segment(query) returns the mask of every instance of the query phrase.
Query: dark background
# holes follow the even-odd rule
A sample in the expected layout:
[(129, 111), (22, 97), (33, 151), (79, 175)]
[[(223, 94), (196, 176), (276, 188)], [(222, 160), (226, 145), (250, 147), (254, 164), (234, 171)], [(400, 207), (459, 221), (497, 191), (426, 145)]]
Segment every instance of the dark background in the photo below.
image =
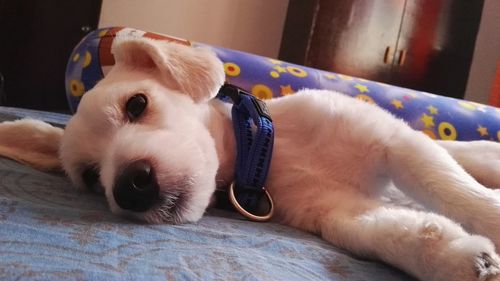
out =
[(322, 0), (302, 1), (298, 0), (290, 0), (279, 59), (326, 70), (451, 97), (460, 98), (464, 96), (484, 2), (483, 0)]
[(102, 0), (20, 0), (0, 0), (0, 33), (2, 37), (0, 45), (0, 75), (3, 79), (0, 105), (28, 108), (61, 112), (70, 112), (65, 95), (64, 77), (66, 64), (72, 50), (85, 34), (97, 28)]
[[(463, 98), (466, 86), (484, 1), (480, 0), (290, 0), (284, 29), (279, 58), (282, 60), (325, 70), (382, 82), (451, 97)], [(60, 112), (69, 112), (65, 94), (64, 77), (66, 64), (71, 51), (85, 34), (97, 28), (102, 0), (0, 0), (0, 94), (0, 105), (28, 108)]]

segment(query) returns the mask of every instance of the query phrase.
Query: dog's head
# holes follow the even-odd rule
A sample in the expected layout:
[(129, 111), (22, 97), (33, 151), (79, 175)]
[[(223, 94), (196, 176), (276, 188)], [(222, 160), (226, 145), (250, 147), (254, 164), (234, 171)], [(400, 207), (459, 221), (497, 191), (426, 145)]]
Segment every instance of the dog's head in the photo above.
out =
[[(215, 96), (224, 79), (223, 64), (208, 50), (196, 48), (144, 38), (117, 38), (112, 49), (116, 64), (104, 79), (83, 96), (77, 111), (61, 134), (38, 123), (32, 126), (52, 133), (52, 143), (45, 139), (39, 142), (52, 147), (41, 149), (53, 152), (56, 138), (59, 148), (59, 156), (62, 166), (76, 186), (103, 190), (113, 212), (131, 215), (153, 223), (194, 221), (200, 218), (208, 205), (215, 188), (215, 177), (219, 165), (214, 141), (208, 129), (209, 110), (208, 101)], [(44, 168), (50, 168), (47, 164), (32, 157), (19, 157), (23, 148), (17, 152), (1, 154)], [(48, 137), (40, 133), (40, 139)]]

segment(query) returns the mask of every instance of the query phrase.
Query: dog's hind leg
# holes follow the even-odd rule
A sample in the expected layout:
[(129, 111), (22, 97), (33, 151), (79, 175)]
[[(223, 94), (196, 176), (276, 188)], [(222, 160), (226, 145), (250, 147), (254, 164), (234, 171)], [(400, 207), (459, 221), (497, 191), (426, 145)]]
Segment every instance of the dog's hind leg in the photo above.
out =
[(484, 141), (470, 141), (466, 142), (456, 141), (436, 141), (439, 145), (446, 149), (459, 164), (477, 180), (484, 185), (490, 188), (495, 188), (500, 189), (500, 143), (482, 140)]
[[(362, 256), (382, 260), (399, 268), (413, 275), (421, 280), (429, 281), (454, 280), (469, 281), (500, 280), (499, 258), (495, 252), (493, 243), (485, 237), (469, 234), (457, 224), (445, 217), (432, 213), (399, 208), (392, 208), (380, 206), (374, 207), (374, 203), (368, 199), (360, 199), (355, 202), (355, 207), (336, 208), (329, 212), (325, 213), (319, 218), (317, 224), (323, 238), (340, 247)], [(362, 205), (367, 208), (362, 210)]]
[(387, 144), (385, 155), (390, 175), (397, 187), (408, 195), (439, 212), (461, 223), (467, 228), (477, 233), (487, 236), (495, 242), (496, 246), (500, 246), (500, 198), (496, 192), (481, 185), (459, 165), (447, 151), (426, 136), (409, 128), (401, 128)]

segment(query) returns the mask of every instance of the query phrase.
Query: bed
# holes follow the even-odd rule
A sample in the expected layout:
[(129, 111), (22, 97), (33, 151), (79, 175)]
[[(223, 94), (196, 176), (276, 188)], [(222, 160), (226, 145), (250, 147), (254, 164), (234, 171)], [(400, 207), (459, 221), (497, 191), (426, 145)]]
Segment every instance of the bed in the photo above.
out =
[[(400, 271), (382, 263), (359, 259), (323, 241), (317, 236), (274, 223), (257, 223), (248, 221), (233, 212), (216, 209), (210, 209), (202, 220), (195, 224), (175, 225), (148, 225), (120, 218), (110, 213), (103, 196), (75, 190), (65, 175), (41, 172), (4, 158), (0, 158), (0, 280), (331, 280), (386, 281), (415, 280)], [(69, 115), (0, 107), (0, 121), (29, 117), (40, 119), (62, 127)]]
[[(202, 220), (195, 224), (173, 225), (149, 225), (111, 215), (103, 196), (76, 190), (63, 174), (45, 173), (0, 157), (0, 280), (324, 280), (389, 281), (415, 280), (399, 270), (382, 263), (358, 258), (321, 240), (318, 236), (274, 223), (258, 223), (247, 221), (234, 212), (210, 208)], [(479, 139), (496, 140), (500, 137), (500, 112), (496, 108), (469, 102), (447, 98), (343, 75), (325, 72), (239, 52), (191, 42), (194, 47), (211, 47), (223, 61), (228, 81), (247, 89), (263, 99), (290, 94), (301, 88), (324, 88), (336, 90), (383, 107), (406, 121), (414, 128), (436, 139), (461, 140)], [(97, 30), (88, 35), (75, 49), (68, 63), (66, 82), (70, 105), (75, 110), (83, 93), (101, 79), (112, 62), (109, 56), (109, 47), (116, 33), (122, 31), (134, 36), (149, 36), (157, 39), (160, 35), (120, 28)], [(12, 120), (27, 117), (39, 119), (61, 127), (67, 122), (69, 115), (4, 107), (0, 107), (0, 121)]]

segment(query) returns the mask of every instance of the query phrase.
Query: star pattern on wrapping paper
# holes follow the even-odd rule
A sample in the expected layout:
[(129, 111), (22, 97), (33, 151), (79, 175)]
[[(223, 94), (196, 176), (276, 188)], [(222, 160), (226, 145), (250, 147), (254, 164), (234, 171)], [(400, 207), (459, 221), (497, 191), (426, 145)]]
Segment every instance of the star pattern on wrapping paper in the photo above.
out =
[(393, 104), (395, 108), (400, 109), (404, 108), (404, 106), (402, 102), (402, 101), (395, 99), (394, 98), (391, 102), (392, 106)]
[(489, 134), (487, 128), (482, 126), (483, 125), (479, 125), (477, 129), (477, 130), (481, 136), (488, 136)]
[(435, 107), (431, 105), (426, 108), (429, 110), (430, 114), (435, 115), (439, 114), (438, 113), (438, 108)]
[(342, 80), (349, 81), (355, 80), (354, 79), (354, 78), (350, 76), (339, 74), (338, 73), (338, 77), (342, 79)]
[(283, 86), (280, 86), (281, 90), (281, 94), (282, 96), (289, 95), (294, 93), (294, 91), (291, 86), (292, 85), (287, 85)]
[(269, 59), (269, 60), (272, 64), (279, 65), (283, 63), (282, 61), (274, 59)]
[(332, 79), (336, 79), (338, 78), (334, 75), (336, 74), (332, 74), (329, 73), (324, 75), (327, 79), (334, 80)]
[(280, 73), (285, 73), (287, 72), (286, 68), (283, 67), (279, 65), (276, 65), (275, 67), (274, 65), (274, 69)]
[(357, 83), (354, 87), (360, 91), (361, 93), (365, 93), (369, 92), (369, 90), (367, 86)]
[(425, 113), (424, 113), (421, 118), (420, 120), (423, 122), (426, 128), (435, 127), (434, 120), (433, 116), (428, 115)]

